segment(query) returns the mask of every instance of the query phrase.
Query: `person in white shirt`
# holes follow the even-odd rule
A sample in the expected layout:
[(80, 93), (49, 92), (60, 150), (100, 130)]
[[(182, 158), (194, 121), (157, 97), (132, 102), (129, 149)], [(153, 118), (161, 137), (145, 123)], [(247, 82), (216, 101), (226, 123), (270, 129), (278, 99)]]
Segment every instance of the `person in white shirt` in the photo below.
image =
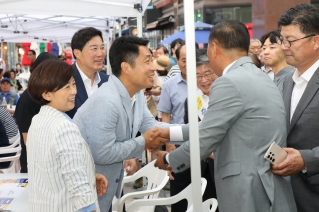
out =
[(105, 193), (108, 183), (105, 177), (100, 174), (95, 174), (94, 162), (88, 146), (82, 137), (78, 128), (65, 112), (73, 108), (75, 102), (76, 88), (73, 68), (64, 62), (56, 60), (45, 60), (35, 69), (30, 78), (28, 85), (28, 91), (32, 99), (42, 106), (39, 113), (32, 118), (32, 122), (27, 135), (28, 178), (29, 182), (28, 211), (33, 212), (77, 211), (82, 212), (100, 211), (97, 199), (97, 195), (101, 196)]

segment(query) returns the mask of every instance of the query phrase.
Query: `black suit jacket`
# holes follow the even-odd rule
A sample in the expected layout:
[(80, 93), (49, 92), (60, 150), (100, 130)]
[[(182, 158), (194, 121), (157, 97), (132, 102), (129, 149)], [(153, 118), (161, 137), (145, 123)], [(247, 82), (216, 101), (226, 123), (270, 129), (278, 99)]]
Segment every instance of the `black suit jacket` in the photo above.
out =
[[(78, 109), (88, 98), (88, 97), (83, 80), (82, 79), (78, 69), (77, 68), (75, 63), (71, 66), (74, 68), (75, 72), (74, 78), (76, 83), (77, 93), (75, 99), (75, 106), (72, 110), (65, 112), (70, 116), (68, 117), (73, 118)], [(99, 84), (98, 85), (99, 88), (103, 83), (108, 81), (109, 75), (108, 75), (98, 72), (100, 76), (101, 80)]]

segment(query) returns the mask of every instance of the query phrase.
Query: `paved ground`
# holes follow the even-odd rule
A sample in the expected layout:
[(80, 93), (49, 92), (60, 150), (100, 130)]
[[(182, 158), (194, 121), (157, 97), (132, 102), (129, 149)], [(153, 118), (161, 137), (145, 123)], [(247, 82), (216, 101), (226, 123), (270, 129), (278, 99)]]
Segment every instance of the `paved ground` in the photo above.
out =
[[(135, 189), (133, 187), (134, 182), (130, 183), (128, 183), (124, 185), (123, 190), (124, 190), (124, 194), (132, 192), (141, 191), (143, 190), (143, 188)], [(170, 192), (165, 190), (161, 190), (159, 196), (160, 197), (168, 197), (170, 196)], [(171, 209), (170, 205), (168, 205), (166, 206), (169, 212), (171, 211)]]

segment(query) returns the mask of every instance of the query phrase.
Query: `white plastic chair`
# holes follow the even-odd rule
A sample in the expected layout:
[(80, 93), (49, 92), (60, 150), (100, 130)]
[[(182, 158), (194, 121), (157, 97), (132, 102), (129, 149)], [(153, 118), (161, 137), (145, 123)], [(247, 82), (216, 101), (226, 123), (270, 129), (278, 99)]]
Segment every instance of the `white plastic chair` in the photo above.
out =
[(20, 138), (14, 142), (14, 143), (9, 146), (0, 148), (0, 154), (16, 153), (17, 154), (13, 156), (1, 157), (0, 158), (0, 162), (6, 162), (11, 161), (11, 163), (9, 167), (4, 169), (0, 169), (0, 173), (19, 173), (20, 169), (20, 164), (19, 160), (21, 153)]
[[(203, 212), (215, 212), (217, 208), (218, 204), (217, 200), (214, 198), (210, 198), (212, 199), (207, 199), (207, 200), (203, 202)], [(191, 207), (190, 206), (186, 212), (193, 212), (193, 205)]]
[[(156, 160), (153, 160), (153, 161), (149, 163), (138, 171), (133, 175), (131, 176), (127, 176), (123, 178), (122, 187), (124, 183), (132, 182), (142, 177), (146, 177), (147, 179), (147, 186), (146, 190), (128, 193), (123, 196), (119, 199), (117, 203), (114, 200), (112, 204), (114, 204), (113, 209), (117, 208), (117, 212), (122, 212), (124, 203), (126, 207), (127, 208), (130, 204), (126, 201), (136, 198), (140, 197), (144, 197), (144, 199), (152, 199), (157, 198), (161, 189), (165, 186), (169, 179), (168, 174), (167, 176), (167, 171), (163, 170), (160, 169), (154, 166)], [(137, 211), (142, 212), (154, 212), (154, 210), (155, 206), (144, 206), (146, 207), (142, 207)]]
[[(144, 206), (166, 205), (173, 204), (181, 200), (186, 199), (188, 203), (188, 208), (189, 208), (193, 205), (192, 198), (192, 184), (188, 186), (182, 191), (176, 195), (171, 197), (166, 198), (148, 199), (134, 200), (131, 204), (126, 207), (126, 212), (131, 212), (136, 211), (137, 208)], [(205, 178), (201, 178), (201, 190), (202, 194), (200, 195), (203, 195), (207, 184), (207, 180)], [(140, 211), (140, 209), (137, 210)]]

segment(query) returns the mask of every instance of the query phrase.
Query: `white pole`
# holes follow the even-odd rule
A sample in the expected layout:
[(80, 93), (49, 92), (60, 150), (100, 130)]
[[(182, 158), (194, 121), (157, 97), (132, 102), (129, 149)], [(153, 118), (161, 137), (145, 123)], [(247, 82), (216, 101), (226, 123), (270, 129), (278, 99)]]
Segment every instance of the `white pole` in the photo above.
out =
[(111, 69), (109, 57), (109, 51), (110, 47), (109, 36), (109, 32), (107, 32), (106, 35), (107, 35), (106, 38), (107, 57), (107, 74), (110, 75), (112, 74)]
[(138, 13), (137, 20), (137, 33), (138, 31), (137, 36), (139, 37), (143, 37), (142, 32), (143, 34), (142, 19), (142, 13)]
[(4, 60), (3, 57), (4, 46), (2, 45), (4, 44), (2, 40), (1, 43), (1, 56), (2, 60)]
[(185, 38), (186, 44), (187, 80), (188, 94), (188, 107), (190, 135), (190, 158), (192, 186), (193, 205), (194, 207), (193, 211), (202, 212), (202, 200), (201, 189), (201, 179), (200, 159), (199, 138), (199, 134), (197, 110), (197, 91), (196, 74), (196, 70), (195, 41), (195, 37), (194, 14), (194, 1), (184, 1)]
[(123, 36), (122, 35), (122, 32), (121, 23), (118, 23), (119, 28), (118, 26), (119, 33), (118, 31), (119, 37)]

